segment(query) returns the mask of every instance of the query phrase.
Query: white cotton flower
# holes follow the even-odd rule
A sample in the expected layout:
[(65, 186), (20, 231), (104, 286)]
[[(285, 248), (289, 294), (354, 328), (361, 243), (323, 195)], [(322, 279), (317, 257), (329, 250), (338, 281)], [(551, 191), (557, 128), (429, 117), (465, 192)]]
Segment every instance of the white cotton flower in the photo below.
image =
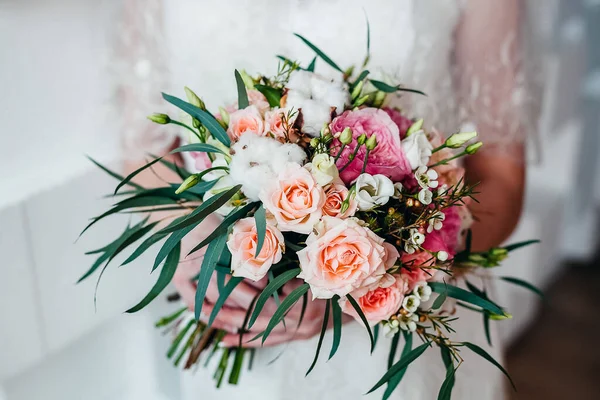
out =
[[(220, 180), (209, 190), (205, 193), (203, 197), (203, 201), (206, 201), (217, 194), (232, 188), (236, 185), (229, 175), (226, 175), (218, 179)], [(239, 195), (235, 195), (228, 202), (215, 211), (216, 213), (223, 216), (227, 216), (230, 212), (234, 210), (241, 205), (245, 205), (248, 201), (246, 199), (242, 199)]]
[(418, 282), (413, 290), (413, 294), (419, 298), (421, 302), (425, 302), (429, 300), (431, 296), (432, 292), (432, 289), (428, 285), (426, 282)]
[(426, 168), (428, 166), (421, 166), (416, 170), (414, 175), (419, 185), (422, 189), (436, 188), (440, 185), (437, 180), (438, 178), (438, 174), (435, 170)]
[(311, 173), (317, 182), (321, 186), (325, 186), (339, 179), (339, 172), (335, 162), (334, 158), (327, 154), (319, 153), (313, 157), (312, 162), (305, 165), (305, 166)]
[(432, 154), (433, 147), (429, 141), (423, 130), (419, 130), (402, 140), (402, 147), (406, 156), (406, 158), (409, 162), (412, 169), (414, 170), (420, 167), (427, 165)]
[(418, 316), (414, 314), (408, 314), (410, 315), (403, 316), (400, 318), (399, 323), (400, 329), (407, 331), (413, 332), (415, 331), (417, 327), (416, 323), (418, 320)]
[(441, 230), (443, 226), (443, 223), (445, 219), (445, 215), (442, 211), (437, 211), (429, 218), (428, 222), (427, 233), (431, 233), (435, 230)]
[(334, 109), (338, 113), (342, 113), (345, 107), (349, 102), (350, 98), (347, 86), (344, 82), (329, 80), (321, 76), (311, 72), (303, 70), (295, 70), (290, 76), (287, 86), (288, 91), (287, 94), (286, 106), (301, 110), (303, 123), (302, 131), (313, 137), (318, 136), (324, 124), (331, 122), (331, 114)]
[(306, 159), (306, 154), (300, 146), (289, 143), (283, 144), (272, 138), (259, 136), (252, 133), (244, 133), (232, 147), (233, 153), (230, 164), (230, 176), (234, 184), (242, 184), (242, 192), (251, 200), (256, 202), (259, 198), (259, 192), (269, 183), (277, 177), (278, 173), (289, 163), (303, 164)]
[(372, 175), (364, 173), (357, 178), (355, 183), (356, 187), (356, 202), (357, 200), (359, 210), (364, 211), (370, 210), (377, 206), (386, 204), (394, 194), (395, 190), (393, 182), (385, 176), (380, 174)]
[(428, 189), (423, 189), (419, 192), (418, 197), (418, 199), (422, 204), (427, 205), (431, 204), (433, 200), (433, 193)]
[(405, 252), (409, 254), (414, 254), (424, 242), (426, 237), (416, 229), (413, 228), (409, 231), (410, 235), (409, 240), (405, 242)]
[(409, 295), (404, 298), (402, 305), (403, 308), (410, 313), (414, 313), (418, 308), (421, 302), (421, 301), (418, 296), (414, 295)]

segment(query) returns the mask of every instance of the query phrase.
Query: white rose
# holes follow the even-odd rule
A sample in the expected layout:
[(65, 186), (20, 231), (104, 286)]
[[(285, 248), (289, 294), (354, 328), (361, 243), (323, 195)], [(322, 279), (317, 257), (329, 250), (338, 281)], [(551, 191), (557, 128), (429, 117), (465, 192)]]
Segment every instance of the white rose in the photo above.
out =
[(356, 186), (356, 200), (360, 211), (367, 211), (377, 206), (386, 204), (393, 195), (395, 190), (393, 182), (385, 176), (380, 174), (375, 175), (365, 174), (360, 175), (355, 182)]
[(307, 164), (305, 166), (311, 173), (317, 182), (321, 186), (325, 186), (339, 179), (339, 172), (335, 164), (334, 158), (324, 153), (320, 153), (313, 157), (312, 163)]
[(422, 166), (426, 166), (432, 154), (433, 147), (425, 135), (424, 131), (420, 130), (405, 138), (401, 144), (406, 157), (410, 164), (412, 169), (414, 170)]
[(287, 87), (288, 91), (287, 95), (286, 106), (297, 110), (301, 110), (303, 119), (302, 131), (314, 137), (318, 136), (324, 124), (331, 122), (331, 114), (334, 109), (338, 113), (342, 113), (346, 104), (348, 104), (350, 100), (348, 89), (345, 83), (340, 81), (333, 81), (311, 72), (302, 70), (297, 70), (292, 73), (288, 82)]

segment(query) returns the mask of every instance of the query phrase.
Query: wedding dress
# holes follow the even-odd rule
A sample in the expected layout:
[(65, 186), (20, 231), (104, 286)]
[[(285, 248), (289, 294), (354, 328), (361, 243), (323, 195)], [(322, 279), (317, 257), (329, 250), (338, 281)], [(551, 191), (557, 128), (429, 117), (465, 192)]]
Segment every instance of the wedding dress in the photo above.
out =
[[(533, 63), (524, 63), (520, 53), (534, 54), (519, 32), (519, 21), (514, 17), (518, 1), (402, 0), (294, 0), (184, 1), (170, 2), (131, 0), (124, 3), (122, 28), (116, 48), (120, 112), (125, 113), (124, 146), (129, 157), (159, 152), (172, 142), (172, 131), (142, 123), (144, 115), (168, 108), (156, 95), (162, 91), (182, 96), (183, 86), (189, 86), (202, 97), (210, 110), (235, 100), (234, 68), (269, 74), (276, 72), (276, 53), (308, 63), (315, 54), (292, 34), (297, 32), (307, 37), (340, 65), (361, 64), (366, 50), (366, 13), (370, 24), (371, 59), (368, 67), (374, 77), (424, 91), (428, 97), (410, 94), (394, 100), (407, 114), (425, 118), (427, 124), (448, 134), (457, 131), (467, 123), (475, 124), (487, 147), (502, 152), (514, 143), (523, 143), (530, 132), (534, 132), (539, 98), (539, 68)], [(344, 326), (341, 346), (336, 356), (326, 363), (323, 357), (308, 378), (304, 375), (314, 356), (317, 338), (258, 350), (252, 371), (243, 371), (240, 385), (214, 389), (210, 368), (182, 374), (183, 399), (239, 399), (252, 400), (381, 398), (381, 390), (369, 396), (362, 396), (386, 371), (390, 340), (381, 336), (372, 356), (364, 327), (352, 322)], [(464, 363), (458, 369), (453, 399), (491, 400), (504, 398), (506, 382), (500, 372), (480, 357), (463, 350)], [(406, 400), (435, 399), (446, 374), (438, 348), (432, 348), (410, 366), (402, 382), (391, 398)], [(497, 360), (502, 361), (502, 343), (487, 346), (480, 313), (458, 309), (455, 327), (458, 340), (473, 342), (485, 348)], [(328, 75), (336, 73), (319, 58), (316, 71)], [(492, 322), (492, 340), (497, 339)], [(322, 348), (328, 349), (328, 336)]]

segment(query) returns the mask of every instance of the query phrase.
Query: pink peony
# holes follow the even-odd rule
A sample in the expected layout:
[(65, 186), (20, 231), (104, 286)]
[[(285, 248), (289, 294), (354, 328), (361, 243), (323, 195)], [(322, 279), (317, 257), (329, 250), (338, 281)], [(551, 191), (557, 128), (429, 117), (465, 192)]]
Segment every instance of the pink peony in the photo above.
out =
[(436, 269), (426, 267), (434, 267), (437, 261), (434, 253), (441, 251), (446, 251), (451, 259), (455, 254), (455, 249), (451, 248), (445, 241), (444, 236), (438, 231), (433, 232), (428, 233), (422, 246), (426, 251), (418, 251), (413, 254), (404, 253), (402, 256), (402, 264), (401, 274), (406, 278), (409, 283), (410, 291), (419, 282), (428, 281), (432, 279)]
[(349, 191), (347, 187), (340, 183), (333, 183), (325, 188), (325, 194), (326, 198), (322, 209), (323, 215), (334, 217), (343, 218), (353, 216), (357, 209), (358, 204), (355, 198), (353, 198), (349, 201), (349, 205), (347, 209), (344, 213), (341, 212), (342, 204), (348, 197)]
[[(399, 181), (411, 172), (411, 168), (402, 149), (399, 129), (386, 112), (375, 108), (365, 108), (354, 111), (347, 111), (333, 120), (330, 126), (331, 132), (335, 134), (343, 131), (347, 127), (352, 129), (354, 141), (345, 148), (337, 163), (340, 168), (347, 164), (349, 157), (354, 151), (357, 145), (356, 138), (364, 133), (369, 137), (375, 133), (378, 145), (369, 155), (366, 172), (372, 175), (383, 174), (395, 182)], [(355, 158), (345, 170), (341, 172), (341, 179), (348, 184), (352, 182), (360, 175), (363, 166), (366, 150), (362, 145)], [(340, 142), (336, 138), (334, 145), (340, 146)]]
[(241, 219), (235, 223), (232, 233), (228, 240), (227, 245), (232, 255), (231, 268), (233, 276), (242, 277), (257, 281), (263, 278), (267, 273), (272, 265), (280, 261), (282, 257), (284, 242), (283, 234), (268, 220), (267, 227), (264, 243), (257, 258), (256, 255), (258, 237), (254, 217)]
[(290, 163), (284, 170), (280, 172), (277, 179), (261, 190), (259, 197), (266, 209), (274, 216), (281, 231), (291, 231), (305, 234), (309, 234), (322, 215), (322, 209), (325, 199), (325, 195), (322, 187), (318, 185), (311, 173), (306, 169), (297, 164)]
[(386, 112), (397, 126), (398, 126), (401, 138), (404, 139), (407, 131), (413, 123), (413, 121), (405, 116), (397, 109), (393, 108), (386, 107), (381, 110)]
[(341, 219), (325, 216), (306, 240), (306, 247), (297, 253), (302, 271), (298, 277), (304, 279), (310, 286), (314, 298), (331, 298), (335, 295), (344, 296), (359, 288), (371, 285), (377, 282), (385, 273), (386, 250), (383, 246), (383, 240), (367, 228), (362, 226), (353, 218)]
[[(388, 319), (400, 310), (404, 297), (404, 293), (408, 290), (406, 280), (399, 276), (394, 276), (386, 274), (380, 281), (361, 292), (357, 291), (352, 294), (358, 303), (366, 318), (370, 323), (375, 324)], [(340, 303), (343, 312), (354, 317), (357, 321), (361, 321), (358, 315), (346, 298), (341, 298)]]
[(264, 123), (263, 118), (259, 110), (256, 106), (251, 105), (244, 109), (238, 110), (230, 114), (230, 119), (227, 131), (228, 135), (233, 141), (237, 141), (244, 133), (249, 132), (259, 135), (264, 135)]

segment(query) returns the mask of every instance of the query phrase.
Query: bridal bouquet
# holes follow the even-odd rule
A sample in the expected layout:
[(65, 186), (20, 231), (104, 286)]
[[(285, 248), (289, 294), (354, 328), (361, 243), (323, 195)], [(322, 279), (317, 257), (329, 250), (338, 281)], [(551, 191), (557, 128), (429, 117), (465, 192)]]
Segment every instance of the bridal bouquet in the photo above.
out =
[[(455, 372), (462, 362), (461, 351), (473, 351), (507, 373), (490, 355), (474, 343), (455, 341), (452, 326), (457, 305), (482, 314), (489, 341), (489, 321), (511, 318), (507, 312), (467, 279), (474, 270), (498, 266), (508, 253), (533, 241), (481, 252), (471, 251), (469, 202), (474, 200), (476, 187), (466, 182), (458, 159), (476, 153), (482, 145), (475, 132), (459, 132), (444, 138), (440, 132), (426, 128), (423, 119), (412, 119), (401, 111), (387, 106), (387, 98), (393, 92), (421, 92), (371, 78), (364, 65), (360, 73), (342, 69), (308, 40), (296, 35), (318, 54), (306, 68), (282, 56), (276, 76), (252, 75), (236, 71), (237, 103), (211, 113), (195, 93), (186, 87), (187, 101), (163, 93), (164, 99), (186, 113), (180, 121), (162, 113), (148, 117), (157, 124), (174, 124), (186, 131), (185, 144), (171, 152), (182, 155), (196, 167), (193, 172), (158, 157), (125, 178), (102, 167), (120, 181), (113, 195), (124, 198), (103, 214), (93, 219), (89, 226), (110, 215), (123, 212), (148, 214), (174, 212), (167, 226), (147, 217), (127, 230), (113, 242), (91, 254), (101, 254), (82, 280), (102, 266), (104, 270), (111, 260), (133, 244), (142, 241), (124, 263), (129, 263), (161, 241), (152, 270), (160, 269), (157, 281), (146, 297), (127, 312), (135, 312), (145, 307), (168, 286), (181, 259), (206, 248), (198, 276), (195, 311), (182, 308), (156, 324), (175, 331), (169, 355), (177, 365), (186, 357), (186, 369), (220, 355), (215, 377), (219, 386), (228, 370), (230, 383), (237, 383), (247, 353), (243, 342), (266, 339), (296, 303), (322, 299), (326, 301), (320, 340), (309, 373), (316, 363), (331, 319), (333, 341), (328, 357), (335, 355), (340, 343), (344, 312), (365, 325), (373, 350), (381, 329), (392, 342), (387, 373), (371, 388), (371, 392), (386, 384), (385, 399), (398, 386), (407, 367), (430, 347), (439, 346), (447, 374), (439, 398), (450, 398)], [(234, 288), (243, 280), (261, 281), (269, 281), (253, 302), (240, 333), (251, 327), (271, 297), (279, 304), (266, 329), (259, 336), (240, 339), (240, 347), (224, 348), (218, 345), (224, 333), (211, 325)], [(139, 173), (157, 163), (164, 164), (178, 173), (182, 181), (158, 188), (143, 188), (131, 180)], [(181, 240), (213, 213), (219, 215), (221, 223), (187, 254), (181, 254)], [(209, 316), (202, 313), (207, 287), (215, 274), (220, 295)], [(313, 72), (318, 57), (339, 72), (339, 79), (327, 79)], [(288, 296), (280, 296), (283, 286), (293, 281), (297, 284)], [(535, 290), (531, 285), (513, 277), (504, 280)], [(302, 317), (285, 328), (295, 330)], [(396, 354), (402, 338), (404, 343), (399, 359)]]

